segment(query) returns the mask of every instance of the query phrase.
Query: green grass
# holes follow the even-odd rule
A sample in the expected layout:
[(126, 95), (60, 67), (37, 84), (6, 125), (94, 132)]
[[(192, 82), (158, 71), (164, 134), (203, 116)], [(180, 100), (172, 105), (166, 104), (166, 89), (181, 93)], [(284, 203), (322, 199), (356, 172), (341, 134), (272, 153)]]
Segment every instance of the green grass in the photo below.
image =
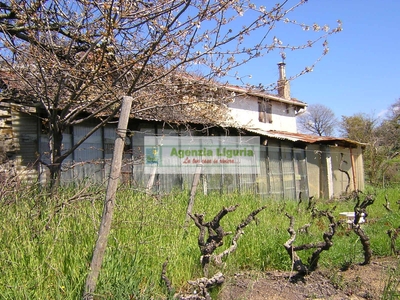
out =
[[(85, 191), (85, 197), (69, 202), (77, 191), (66, 187), (51, 197), (36, 187), (19, 187), (1, 197), (0, 210), (0, 299), (79, 299), (84, 285), (101, 216), (104, 194), (92, 187)], [(197, 245), (198, 229), (191, 220), (186, 232), (184, 227), (188, 196), (187, 192), (175, 193), (161, 197), (150, 197), (130, 189), (121, 187), (118, 194), (112, 229), (96, 292), (98, 299), (156, 299), (166, 298), (166, 290), (160, 279), (162, 263), (168, 258), (169, 262), (167, 273), (177, 291), (187, 289), (187, 280), (203, 276), (199, 261), (200, 252)], [(257, 215), (257, 220), (246, 227), (239, 241), (237, 251), (226, 259), (222, 270), (226, 275), (245, 270), (290, 270), (291, 262), (282, 244), (290, 237), (286, 230), (290, 222), (284, 212), (294, 215), (296, 229), (311, 221), (310, 234), (298, 234), (295, 244), (322, 241), (322, 233), (327, 230), (327, 219), (311, 219), (306, 203), (298, 206), (296, 201), (263, 200), (251, 195), (216, 195), (197, 195), (193, 213), (205, 213), (207, 222), (224, 206), (240, 204), (238, 208), (223, 218), (221, 224), (225, 231), (235, 231), (236, 226), (253, 210), (263, 205), (269, 207)], [(395, 204), (400, 194), (399, 187), (386, 190), (370, 191), (376, 193), (376, 202), (368, 208), (369, 222), (363, 226), (370, 237), (374, 255), (383, 256), (390, 255), (390, 245), (386, 230), (400, 226), (400, 212)], [(320, 257), (320, 267), (339, 268), (345, 264), (363, 262), (362, 247), (355, 234), (344, 227), (339, 229), (333, 240), (334, 246)], [(318, 209), (331, 208), (337, 204), (336, 213), (353, 210), (354, 204), (352, 200), (337, 202), (320, 200), (317, 204)], [(385, 194), (390, 199), (393, 211), (389, 213), (383, 206)], [(305, 262), (311, 251), (298, 253)], [(232, 236), (227, 236), (223, 250), (229, 247)], [(390, 295), (390, 281), (386, 291)]]
[(400, 294), (399, 290), (400, 286), (400, 279), (399, 281), (400, 273), (400, 261), (399, 263), (398, 261), (397, 266), (393, 266), (393, 269), (389, 270), (389, 275), (387, 280), (386, 280), (384, 289), (382, 293), (382, 299), (387, 300), (395, 300), (400, 298)]

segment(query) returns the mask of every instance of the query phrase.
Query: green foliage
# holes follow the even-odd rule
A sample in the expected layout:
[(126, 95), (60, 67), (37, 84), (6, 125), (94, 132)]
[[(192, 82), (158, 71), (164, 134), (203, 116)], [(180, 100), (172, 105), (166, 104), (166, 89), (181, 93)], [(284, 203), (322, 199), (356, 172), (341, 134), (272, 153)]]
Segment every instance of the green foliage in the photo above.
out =
[[(81, 295), (96, 238), (101, 216), (104, 195), (96, 188), (87, 188), (84, 192), (71, 189), (61, 190), (50, 198), (48, 194), (36, 187), (20, 187), (13, 193), (4, 193), (0, 204), (0, 268), (2, 272), (0, 279), (0, 296), (5, 299), (78, 299)], [(97, 298), (102, 299), (158, 299), (166, 297), (167, 291), (160, 279), (162, 263), (169, 258), (167, 274), (178, 292), (188, 289), (187, 280), (202, 277), (197, 241), (198, 229), (191, 221), (186, 232), (184, 224), (189, 192), (175, 193), (161, 197), (152, 197), (121, 186), (117, 196), (117, 205), (106, 254), (97, 289)], [(234, 232), (237, 225), (247, 217), (249, 213), (263, 205), (268, 205), (267, 209), (259, 213), (254, 221), (247, 226), (238, 242), (238, 249), (224, 261), (221, 271), (227, 275), (243, 270), (261, 271), (275, 269), (290, 270), (291, 264), (283, 245), (289, 237), (287, 230), (290, 221), (283, 214), (287, 212), (295, 217), (295, 230), (310, 222), (309, 234), (298, 233), (295, 244), (299, 244), (322, 241), (322, 233), (328, 229), (328, 220), (321, 218), (312, 219), (306, 203), (299, 204), (294, 201), (263, 200), (254, 196), (233, 194), (227, 195), (213, 194), (208, 196), (197, 195), (193, 213), (206, 213), (205, 220), (210, 221), (224, 206), (240, 204), (237, 210), (226, 215), (220, 222), (224, 230)], [(369, 209), (368, 223), (363, 225), (371, 240), (371, 245), (375, 255), (390, 255), (390, 244), (386, 233), (388, 229), (399, 227), (399, 211), (395, 205), (400, 193), (400, 188), (376, 191), (376, 201)], [(362, 247), (354, 233), (343, 225), (333, 239), (334, 245), (327, 253), (323, 252), (320, 261), (321, 267), (339, 268), (346, 264), (362, 262)], [(320, 200), (316, 203), (318, 209), (332, 208), (336, 204), (335, 216), (344, 211), (352, 211), (355, 203), (351, 200), (335, 203)], [(385, 201), (385, 194), (391, 202), (394, 210), (389, 213), (382, 205)], [(218, 253), (230, 246), (232, 235), (228, 235), (222, 249), (217, 249)], [(299, 254), (305, 262), (311, 251), (301, 251)], [(389, 296), (393, 282), (388, 282), (387, 291)], [(210, 269), (210, 275), (218, 269)]]
[(399, 281), (400, 275), (400, 261), (393, 269), (389, 270), (389, 276), (386, 282), (385, 281), (385, 286), (382, 295), (382, 300), (395, 300), (400, 298), (400, 294), (399, 290), (400, 286), (400, 279)]
[(342, 120), (340, 124), (340, 130), (341, 136), (360, 142), (365, 143), (365, 147), (363, 155), (366, 178), (371, 185), (383, 187), (398, 185), (400, 178), (399, 172), (400, 168), (399, 154), (400, 146), (400, 98), (389, 107), (386, 117), (382, 120), (366, 114), (356, 114), (352, 116), (342, 116)]
[(349, 117), (346, 116), (342, 116), (341, 127), (340, 131), (342, 135), (348, 138), (358, 142), (367, 143), (369, 139), (373, 134), (374, 130), (377, 121), (371, 116), (364, 114), (359, 113)]

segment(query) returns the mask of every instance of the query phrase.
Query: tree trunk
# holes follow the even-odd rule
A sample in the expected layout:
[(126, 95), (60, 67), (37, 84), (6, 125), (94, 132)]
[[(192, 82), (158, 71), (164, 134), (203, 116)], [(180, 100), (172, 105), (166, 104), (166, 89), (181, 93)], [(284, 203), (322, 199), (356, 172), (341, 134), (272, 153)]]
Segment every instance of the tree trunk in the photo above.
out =
[(96, 288), (97, 280), (100, 272), (103, 259), (107, 244), (108, 237), (110, 232), (111, 226), (115, 203), (116, 194), (122, 163), (123, 152), (128, 122), (133, 98), (126, 96), (122, 100), (121, 111), (120, 116), (115, 143), (111, 168), (103, 210), (102, 218), (99, 230), (98, 237), (94, 250), (89, 272), (86, 281), (83, 299), (93, 299), (93, 294)]
[(51, 129), (50, 140), (49, 144), (50, 148), (51, 157), (50, 158), (50, 164), (48, 166), (50, 173), (50, 183), (49, 183), (51, 191), (55, 191), (59, 187), (61, 180), (61, 165), (62, 161), (60, 161), (62, 145), (63, 137), (63, 131), (58, 128), (53, 128), (55, 129)]

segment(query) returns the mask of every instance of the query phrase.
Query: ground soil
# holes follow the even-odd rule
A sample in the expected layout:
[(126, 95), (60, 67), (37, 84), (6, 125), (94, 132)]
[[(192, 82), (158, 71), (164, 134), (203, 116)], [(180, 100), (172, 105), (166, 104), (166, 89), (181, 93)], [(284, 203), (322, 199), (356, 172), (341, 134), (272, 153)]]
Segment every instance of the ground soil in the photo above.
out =
[(260, 300), (264, 299), (279, 300), (325, 299), (339, 300), (340, 299), (382, 299), (383, 292), (389, 278), (397, 282), (397, 298), (389, 298), (392, 299), (400, 299), (400, 286), (399, 282), (400, 278), (390, 276), (398, 265), (398, 257), (387, 257), (383, 258), (374, 258), (371, 264), (362, 266), (360, 265), (349, 265), (346, 270), (318, 270), (306, 276), (297, 276), (292, 272), (271, 271), (263, 273), (245, 272), (236, 274), (231, 278), (227, 278), (219, 294), (218, 300)]

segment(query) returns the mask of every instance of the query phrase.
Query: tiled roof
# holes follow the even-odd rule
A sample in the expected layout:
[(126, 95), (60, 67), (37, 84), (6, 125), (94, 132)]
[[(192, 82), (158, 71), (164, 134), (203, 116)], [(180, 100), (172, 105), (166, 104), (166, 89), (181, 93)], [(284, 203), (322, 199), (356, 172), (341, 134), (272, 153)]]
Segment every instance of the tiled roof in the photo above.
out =
[[(182, 74), (174, 79), (165, 86), (162, 81), (158, 85), (159, 91), (163, 90), (165, 95), (169, 95), (169, 99), (175, 99), (177, 102), (168, 101), (155, 98), (155, 94), (150, 90), (141, 90), (135, 99), (147, 99), (150, 101), (137, 101), (133, 104), (131, 117), (141, 119), (152, 121), (162, 121), (176, 123), (211, 124), (215, 125), (226, 126), (233, 122), (228, 122), (227, 105), (231, 98), (235, 96), (245, 96), (265, 98), (284, 103), (287, 103), (302, 108), (306, 107), (305, 103), (293, 98), (291, 99), (286, 99), (277, 95), (270, 94), (258, 88), (242, 87), (210, 81), (203, 81), (193, 75), (187, 75), (186, 79)], [(21, 90), (22, 85), (18, 83), (17, 75), (0, 69), (0, 83), (12, 93), (4, 93), (0, 99), (4, 101), (18, 103), (22, 105), (32, 106), (36, 106), (38, 102), (35, 96)], [(188, 96), (190, 100), (197, 96), (199, 100), (202, 97), (215, 98), (218, 103), (205, 102), (193, 100), (182, 102), (194, 102), (187, 105), (180, 105), (177, 99)], [(182, 96), (170, 87), (175, 85), (179, 87)], [(95, 104), (93, 107), (86, 108), (89, 112), (97, 107)], [(103, 116), (108, 114), (112, 109), (103, 112)], [(217, 101), (224, 98), (227, 100)]]
[(255, 88), (249, 88), (230, 85), (225, 85), (224, 87), (228, 90), (236, 93), (250, 95), (248, 96), (252, 96), (271, 99), (279, 102), (286, 103), (298, 106), (302, 108), (306, 107), (308, 105), (307, 104), (295, 98), (286, 99), (277, 95), (271, 94), (259, 89)]

